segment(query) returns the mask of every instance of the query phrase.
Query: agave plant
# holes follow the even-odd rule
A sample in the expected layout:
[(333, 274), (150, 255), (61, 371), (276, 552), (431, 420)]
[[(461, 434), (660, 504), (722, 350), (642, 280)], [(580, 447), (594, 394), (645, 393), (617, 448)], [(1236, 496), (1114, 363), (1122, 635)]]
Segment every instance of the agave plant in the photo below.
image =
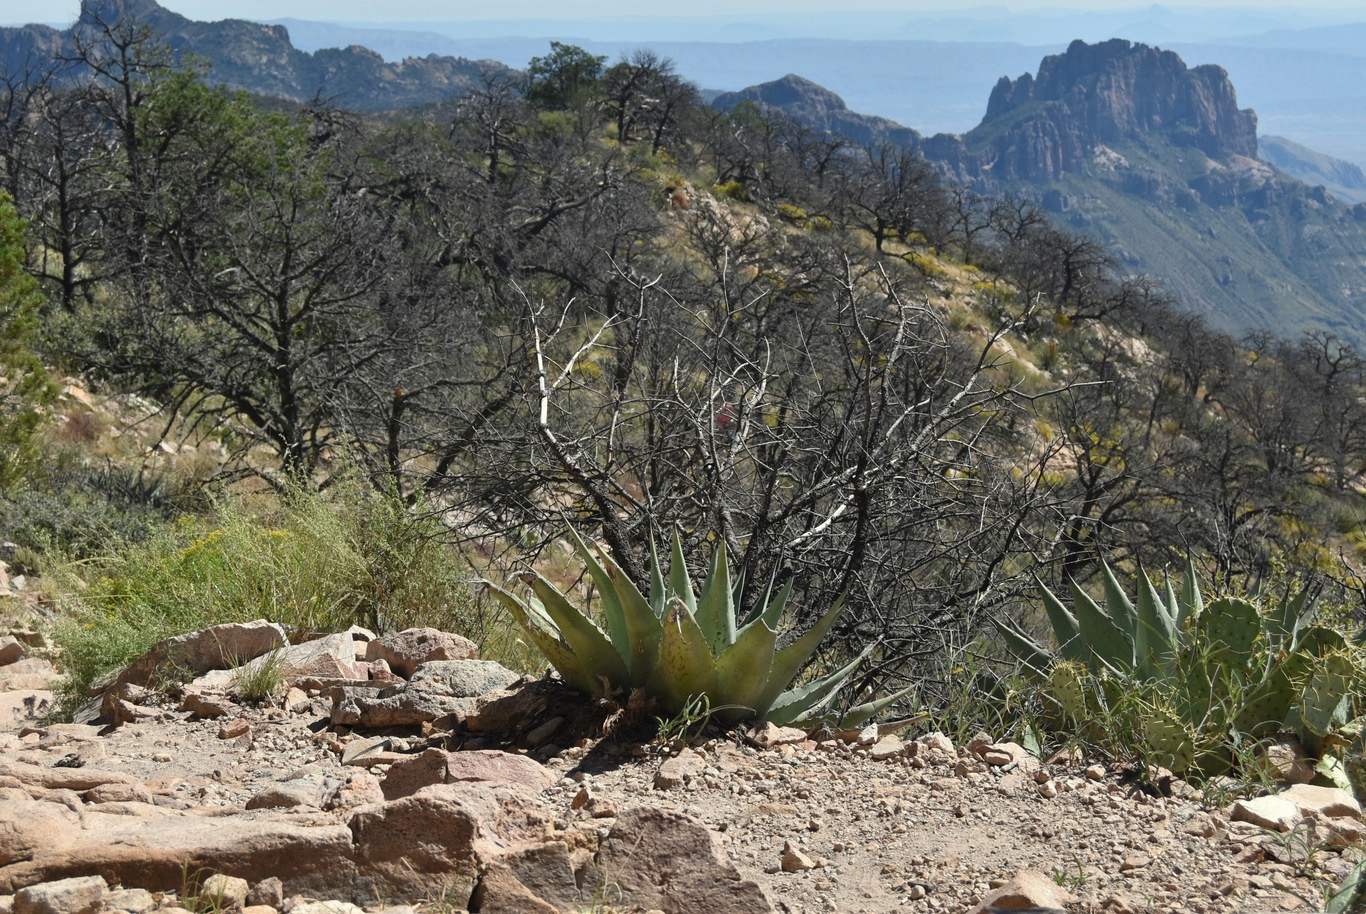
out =
[[(844, 610), (842, 598), (806, 633), (779, 651), (777, 629), (791, 593), (791, 580), (774, 593), (770, 587), (746, 618), (737, 620), (736, 605), (742, 582), (731, 575), (724, 542), (717, 543), (701, 593), (695, 592), (685, 565), (678, 533), (673, 535), (670, 565), (666, 576), (652, 547), (650, 594), (646, 597), (603, 549), (591, 550), (571, 528), (577, 552), (588, 569), (597, 592), (605, 631), (538, 572), (528, 572), (520, 577), (530, 590), (524, 597), (488, 582), (493, 595), (505, 606), (568, 685), (595, 696), (642, 688), (669, 714), (678, 714), (694, 699), (703, 695), (724, 720), (752, 718), (782, 725), (823, 718), (872, 645), (846, 666), (800, 685), (788, 688)], [(905, 694), (906, 690), (852, 709), (839, 720), (848, 727), (862, 723)]]

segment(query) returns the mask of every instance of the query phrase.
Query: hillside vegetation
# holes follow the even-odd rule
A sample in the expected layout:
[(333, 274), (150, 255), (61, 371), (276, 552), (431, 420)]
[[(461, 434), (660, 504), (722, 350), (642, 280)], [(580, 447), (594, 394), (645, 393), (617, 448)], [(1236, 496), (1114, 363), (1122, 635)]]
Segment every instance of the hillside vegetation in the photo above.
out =
[[(70, 400), (47, 407), (33, 365), (11, 374), (6, 428), (43, 440), (16, 455), (2, 492), (6, 531), (36, 564), (86, 559), (66, 574), (73, 644), (139, 628), (131, 609), (171, 602), (329, 625), (356, 618), (381, 630), (413, 623), (428, 598), (450, 619), (488, 618), (452, 572), (451, 557), (495, 579), (530, 561), (564, 576), (557, 543), (570, 524), (598, 539), (627, 576), (648, 590), (651, 546), (676, 530), (695, 578), (719, 542), (743, 575), (736, 592), (743, 612), (792, 581), (791, 620), (802, 631), (845, 593), (848, 607), (816, 659), (826, 669), (876, 644), (855, 693), (884, 694), (913, 685), (915, 701), (942, 708), (963, 686), (961, 663), (1005, 659), (992, 623), (1008, 618), (1038, 632), (1034, 579), (1089, 583), (1104, 559), (1125, 571), (1194, 562), (1221, 589), (1290, 586), (1295, 575), (1347, 611), (1359, 608), (1366, 427), (1366, 360), (1330, 333), (1239, 342), (1210, 328), (1143, 277), (1121, 278), (1098, 243), (1050, 223), (1038, 205), (944, 184), (916, 153), (890, 147), (862, 148), (741, 101), (727, 114), (708, 109), (668, 62), (644, 50), (614, 64), (563, 44), (530, 62), (525, 78), (487, 70), (472, 92), (435, 113), (376, 122), (320, 103), (282, 114), (206, 81), (148, 31), (122, 23), (92, 23), (73, 73), (7, 89), (0, 141), (5, 187), (28, 226), (27, 268), (46, 294), (8, 318), (22, 348), (96, 386), (103, 412)], [(246, 574), (236, 555), (270, 556), (252, 567), (294, 584), (222, 597), (216, 576)], [(314, 542), (313, 503), (348, 520), (325, 534), (351, 551), (270, 545)], [(351, 580), (331, 571), (309, 577), (308, 556), (359, 568), (342, 595), (321, 585)], [(449, 591), (404, 590), (430, 567)], [(93, 650), (81, 675), (119, 658)]]

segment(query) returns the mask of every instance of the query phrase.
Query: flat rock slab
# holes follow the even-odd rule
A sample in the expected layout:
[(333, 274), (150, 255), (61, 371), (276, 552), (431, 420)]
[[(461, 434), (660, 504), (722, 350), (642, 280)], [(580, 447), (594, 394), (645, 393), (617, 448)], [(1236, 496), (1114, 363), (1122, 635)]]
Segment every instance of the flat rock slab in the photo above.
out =
[(55, 693), (48, 689), (20, 689), (22, 690), (0, 691), (0, 731), (13, 732), (25, 726), (41, 723), (54, 706)]
[(405, 684), (401, 686), (391, 686), (379, 691), (373, 689), (342, 686), (336, 690), (330, 719), (334, 725), (357, 726), (369, 728), (400, 726), (412, 726), (454, 715), (462, 717), (476, 709), (480, 699), (456, 697), (440, 694), (422, 686)]
[(393, 764), (381, 784), (385, 799), (393, 800), (412, 795), (430, 785), (473, 782), (525, 788), (534, 794), (558, 781), (558, 777), (536, 761), (524, 756), (493, 750), (451, 752), (430, 747), (423, 752)]
[(458, 697), (477, 697), (496, 691), (506, 689), (521, 679), (521, 675), (493, 661), (469, 660), (433, 660), (422, 663), (412, 675), (411, 681), (414, 685), (423, 684), (434, 693)]
[(1295, 803), (1281, 796), (1269, 795), (1249, 799), (1239, 800), (1233, 804), (1231, 815), (1232, 821), (1245, 821), (1261, 827), (1283, 832), (1289, 832), (1303, 817)]
[(478, 646), (464, 637), (432, 628), (412, 628), (368, 642), (365, 657), (367, 661), (385, 660), (393, 672), (405, 678), (411, 677), (419, 666), (430, 661), (447, 660), (473, 660), (478, 658)]
[(250, 813), (210, 818), (186, 815), (143, 817), (101, 814), (95, 806), (80, 815), (58, 803), (34, 802), (0, 804), (0, 893), (11, 893), (22, 887), (78, 876), (99, 875), (107, 882), (157, 891), (179, 891), (186, 871), (209, 870), (255, 882), (273, 875), (280, 878), (290, 893), (311, 893), (329, 897), (351, 897), (356, 875), (350, 831), (333, 817)]
[(1316, 786), (1308, 784), (1296, 784), (1281, 792), (1279, 797), (1293, 804), (1303, 816), (1307, 817), (1311, 815), (1334, 818), (1345, 817), (1360, 819), (1362, 815), (1361, 804), (1348, 792), (1338, 788)]

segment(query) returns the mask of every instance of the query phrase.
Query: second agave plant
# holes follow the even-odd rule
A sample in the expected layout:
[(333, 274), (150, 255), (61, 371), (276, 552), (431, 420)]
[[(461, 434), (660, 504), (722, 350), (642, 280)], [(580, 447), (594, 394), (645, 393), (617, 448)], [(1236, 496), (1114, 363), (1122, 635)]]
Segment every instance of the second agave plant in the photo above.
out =
[[(779, 651), (777, 629), (791, 593), (792, 582), (766, 594), (743, 619), (737, 618), (738, 583), (730, 573), (724, 543), (718, 543), (700, 592), (695, 590), (686, 568), (679, 536), (674, 533), (667, 575), (652, 550), (650, 594), (645, 596), (603, 549), (592, 550), (570, 529), (578, 553), (588, 569), (598, 596), (602, 628), (536, 571), (520, 576), (530, 590), (523, 595), (489, 583), (490, 589), (570, 686), (592, 695), (643, 688), (667, 713), (678, 714), (693, 699), (703, 694), (724, 720), (757, 719), (782, 725), (826, 717), (834, 699), (871, 647), (852, 662), (803, 684), (789, 688), (843, 610), (840, 600), (809, 631)], [(839, 718), (847, 727), (862, 723), (904, 695), (904, 691), (856, 707)]]

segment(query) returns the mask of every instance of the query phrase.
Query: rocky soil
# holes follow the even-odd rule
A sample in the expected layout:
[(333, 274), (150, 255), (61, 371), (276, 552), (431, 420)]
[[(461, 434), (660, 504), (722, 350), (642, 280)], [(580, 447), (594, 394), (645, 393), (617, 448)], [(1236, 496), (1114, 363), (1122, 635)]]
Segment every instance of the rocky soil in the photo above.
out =
[[(1341, 791), (1298, 785), (1274, 796), (1218, 807), (1179, 780), (1166, 780), (1166, 796), (1145, 792), (1129, 773), (1074, 756), (1041, 760), (983, 733), (965, 745), (895, 724), (841, 733), (767, 729), (716, 737), (688, 747), (631, 740), (641, 709), (590, 703), (548, 679), (530, 680), (474, 657), (474, 645), (456, 636), (420, 629), (379, 640), (360, 630), (289, 645), (278, 626), (220, 627), (166, 646), (104, 685), (73, 724), (47, 725), (39, 719), (50, 698), (41, 635), (23, 630), (0, 642), (4, 693), (0, 697), (0, 914), (92, 914), (104, 910), (256, 908), (248, 914), (322, 914), (320, 899), (342, 914), (365, 908), (548, 912), (587, 910), (854, 912), (958, 912), (1038, 906), (1073, 911), (1314, 911), (1360, 856), (1360, 807)], [(246, 645), (290, 687), (269, 703), (245, 703), (224, 657), (243, 657)], [(149, 688), (170, 663), (186, 682), (170, 692)]]

